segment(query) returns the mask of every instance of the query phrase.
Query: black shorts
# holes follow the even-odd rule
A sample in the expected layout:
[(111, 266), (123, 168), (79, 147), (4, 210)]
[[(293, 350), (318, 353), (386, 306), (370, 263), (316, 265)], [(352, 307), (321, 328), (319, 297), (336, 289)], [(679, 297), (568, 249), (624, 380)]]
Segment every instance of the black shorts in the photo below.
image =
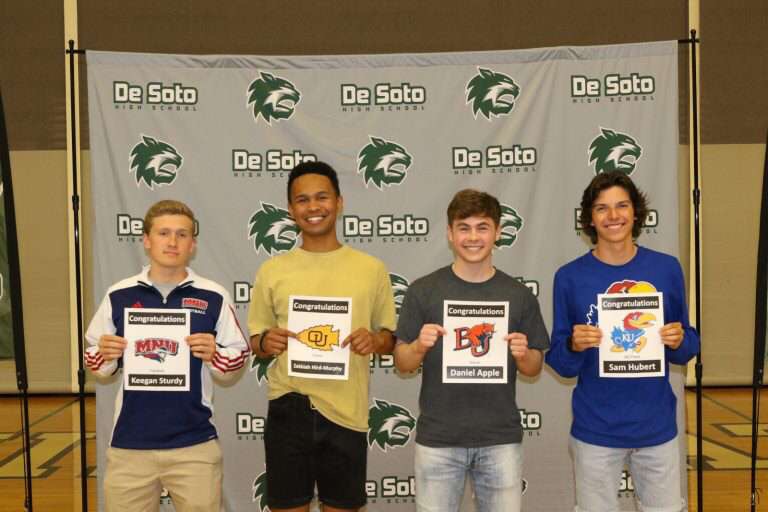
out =
[(328, 420), (312, 407), (307, 396), (296, 393), (289, 393), (269, 402), (268, 415), (264, 437), (267, 474), (267, 503), (270, 508), (292, 508), (307, 504), (312, 500), (316, 483), (320, 502), (330, 506), (345, 509), (355, 509), (364, 506), (366, 502), (365, 486), (367, 455), (366, 433), (347, 429)]

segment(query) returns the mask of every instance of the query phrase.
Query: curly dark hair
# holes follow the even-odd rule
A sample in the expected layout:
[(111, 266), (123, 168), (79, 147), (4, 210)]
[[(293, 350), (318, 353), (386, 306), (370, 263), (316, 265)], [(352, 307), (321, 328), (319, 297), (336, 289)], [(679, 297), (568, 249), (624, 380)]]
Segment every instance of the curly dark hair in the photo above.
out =
[(622, 188), (628, 193), (634, 209), (634, 222), (632, 230), (633, 240), (638, 238), (645, 223), (648, 213), (648, 200), (646, 195), (638, 189), (629, 176), (619, 171), (601, 173), (594, 177), (584, 191), (581, 200), (581, 209), (579, 219), (582, 231), (589, 236), (592, 244), (597, 244), (597, 230), (591, 225), (592, 219), (592, 208), (596, 199), (602, 191), (617, 186)]

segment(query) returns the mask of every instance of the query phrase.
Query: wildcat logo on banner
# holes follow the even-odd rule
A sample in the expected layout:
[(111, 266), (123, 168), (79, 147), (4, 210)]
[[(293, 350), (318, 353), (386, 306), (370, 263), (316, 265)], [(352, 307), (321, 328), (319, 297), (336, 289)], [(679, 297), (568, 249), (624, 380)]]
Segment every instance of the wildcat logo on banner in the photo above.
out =
[(251, 215), (248, 224), (248, 238), (253, 240), (254, 248), (257, 253), (263, 250), (268, 255), (290, 250), (296, 245), (299, 235), (299, 230), (288, 211), (266, 202), (261, 201), (261, 208)]
[(266, 72), (260, 72), (260, 77), (250, 83), (248, 90), (248, 107), (252, 108), (254, 120), (258, 122), (260, 116), (269, 126), (273, 120), (289, 119), (294, 113), (297, 106), (301, 99), (301, 94), (291, 82), (285, 79)]
[(141, 135), (141, 141), (133, 147), (130, 153), (130, 172), (135, 172), (137, 187), (143, 182), (152, 191), (155, 185), (159, 186), (172, 184), (176, 180), (177, 174), (182, 165), (183, 158), (173, 146), (150, 136)]
[(412, 157), (404, 147), (394, 142), (385, 140), (374, 136), (370, 136), (370, 143), (363, 147), (358, 154), (358, 173), (364, 172), (364, 182), (367, 188), (369, 182), (373, 184), (377, 189), (382, 190), (382, 186), (400, 185), (407, 176), (407, 172), (412, 162)]
[(601, 134), (594, 138), (589, 147), (589, 164), (594, 164), (595, 175), (613, 171), (620, 171), (625, 174), (630, 175), (634, 172), (636, 165), (642, 154), (642, 149), (638, 144), (635, 139), (627, 134), (601, 127)]
[(505, 204), (501, 204), (501, 210), (502, 208), (500, 225), (501, 229), (501, 238), (495, 242), (496, 247), (500, 249), (513, 246), (517, 239), (518, 234), (522, 229), (524, 224), (524, 220), (515, 209), (510, 206)]
[(409, 442), (412, 430), (416, 427), (416, 420), (408, 409), (400, 405), (381, 399), (374, 398), (374, 405), (369, 408), (369, 427), (367, 439), (369, 447), (376, 445), (385, 453), (388, 447), (392, 448), (405, 446)]
[(389, 273), (390, 281), (392, 288), (396, 310), (396, 314), (399, 315), (405, 295), (410, 284), (408, 280), (404, 276), (394, 273)]
[(466, 103), (472, 103), (472, 112), (477, 119), (479, 113), (490, 121), (493, 116), (500, 116), (509, 114), (513, 109), (520, 93), (520, 86), (508, 75), (496, 72), (490, 69), (479, 67), (477, 75), (470, 79), (466, 87), (467, 96)]
[(269, 512), (269, 508), (267, 504), (267, 475), (265, 470), (255, 478), (252, 484), (252, 497), (251, 502), (256, 504), (257, 508), (257, 512)]

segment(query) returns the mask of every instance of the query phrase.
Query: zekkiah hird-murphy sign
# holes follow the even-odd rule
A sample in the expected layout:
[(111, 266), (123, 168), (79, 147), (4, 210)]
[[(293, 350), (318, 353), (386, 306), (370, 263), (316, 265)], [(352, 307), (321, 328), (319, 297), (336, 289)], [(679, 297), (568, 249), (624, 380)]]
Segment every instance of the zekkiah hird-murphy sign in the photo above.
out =
[[(629, 174), (652, 199), (652, 215), (640, 243), (675, 255), (678, 250), (677, 158), (678, 146), (677, 42), (490, 52), (337, 56), (199, 56), (87, 52), (94, 219), (93, 254), (94, 296), (100, 297), (111, 283), (135, 273), (144, 260), (141, 240), (143, 215), (149, 205), (164, 197), (188, 202), (198, 217), (199, 245), (193, 268), (229, 288), (242, 326), (245, 322), (252, 278), (262, 261), (300, 245), (300, 235), (287, 211), (285, 187), (290, 168), (305, 160), (325, 160), (338, 169), (345, 207), (337, 226), (341, 242), (379, 257), (386, 263), (398, 306), (411, 281), (451, 261), (445, 238), (445, 206), (456, 191), (469, 187), (493, 192), (503, 205), (502, 234), (493, 263), (525, 284), (538, 296), (547, 324), (551, 326), (551, 286), (556, 268), (588, 250), (576, 219), (582, 190), (596, 173), (618, 170)], [(390, 355), (371, 358), (368, 511), (414, 511), (413, 455), (419, 379), (398, 376)], [(567, 449), (572, 384), (558, 381), (546, 369), (538, 379), (518, 383), (518, 400), (524, 432), (524, 508), (528, 511), (570, 510), (573, 504), (571, 465)], [(214, 408), (225, 459), (225, 509), (265, 511), (263, 432), (266, 414), (266, 361), (254, 360), (236, 386), (218, 391)], [(99, 476), (103, 478), (104, 456), (112, 419), (114, 388), (100, 386), (97, 395)], [(633, 511), (631, 476), (624, 474), (623, 507)], [(680, 375), (674, 375), (676, 390), (683, 390)]]

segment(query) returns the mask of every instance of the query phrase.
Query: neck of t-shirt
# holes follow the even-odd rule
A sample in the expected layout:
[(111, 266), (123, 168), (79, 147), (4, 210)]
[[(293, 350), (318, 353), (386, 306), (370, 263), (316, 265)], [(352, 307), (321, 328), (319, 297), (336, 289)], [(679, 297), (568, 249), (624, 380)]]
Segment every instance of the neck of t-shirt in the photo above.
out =
[(609, 242), (599, 241), (592, 253), (598, 260), (609, 265), (624, 265), (633, 259), (637, 253), (638, 248), (631, 239), (629, 242), (618, 243), (614, 244)]
[(489, 260), (478, 264), (469, 264), (460, 260), (454, 261), (451, 267), (454, 274), (462, 280), (467, 282), (476, 283), (481, 283), (489, 280), (495, 275), (496, 269)]

